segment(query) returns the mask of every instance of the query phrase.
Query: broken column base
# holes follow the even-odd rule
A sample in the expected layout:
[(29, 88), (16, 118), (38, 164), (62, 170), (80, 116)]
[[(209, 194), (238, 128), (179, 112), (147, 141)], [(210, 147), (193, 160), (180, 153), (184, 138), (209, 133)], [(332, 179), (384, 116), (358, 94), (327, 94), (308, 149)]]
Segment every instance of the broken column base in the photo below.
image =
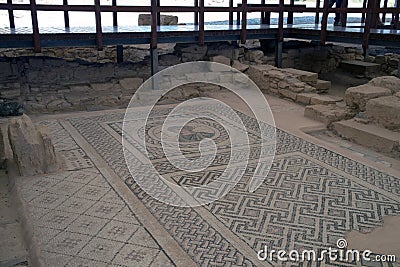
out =
[(61, 164), (55, 152), (54, 146), (48, 131), (45, 127), (34, 125), (27, 115), (24, 115), (16, 117), (2, 118), (0, 121), (0, 138), (1, 142), (0, 147), (0, 162), (4, 167), (8, 161), (13, 161), (17, 167), (20, 175), (25, 176), (29, 176), (39, 174), (57, 172), (60, 168)]

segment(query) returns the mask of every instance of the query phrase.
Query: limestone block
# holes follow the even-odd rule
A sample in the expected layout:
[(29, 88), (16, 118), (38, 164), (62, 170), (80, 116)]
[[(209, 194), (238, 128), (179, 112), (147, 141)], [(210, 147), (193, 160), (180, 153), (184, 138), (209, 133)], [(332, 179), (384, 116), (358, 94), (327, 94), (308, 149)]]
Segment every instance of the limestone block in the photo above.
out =
[(297, 94), (296, 93), (286, 89), (280, 89), (282, 90), (278, 90), (279, 94), (284, 97), (286, 97), (295, 101), (297, 96)]
[(386, 64), (386, 57), (383, 55), (377, 55), (375, 58), (375, 63), (379, 64), (383, 65), (381, 64)]
[(400, 79), (396, 77), (392, 76), (382, 76), (373, 79), (368, 83), (372, 85), (385, 88), (390, 89), (392, 93), (395, 93), (400, 91)]
[(334, 104), (343, 100), (341, 97), (329, 95), (318, 95), (313, 97), (312, 97), (310, 101), (311, 104), (315, 105), (319, 104), (324, 105)]
[(173, 48), (177, 51), (179, 51), (183, 53), (194, 53), (205, 54), (207, 51), (207, 45), (201, 46), (197, 44), (178, 44)]
[(374, 86), (367, 84), (363, 85), (362, 85), (354, 87), (348, 88), (345, 93), (345, 97), (346, 103), (349, 107), (357, 109), (361, 111), (365, 111), (365, 107), (368, 100), (382, 96), (384, 96), (391, 95), (391, 91), (389, 89), (381, 87)]
[(21, 175), (25, 176), (53, 172), (59, 170), (59, 164), (50, 135), (46, 128), (39, 126), (35, 127), (35, 126), (27, 115), (23, 115), (21, 116), (10, 119), (8, 130), (8, 136), (13, 153), (13, 157)]
[(251, 62), (262, 62), (263, 56), (264, 58), (264, 53), (260, 50), (247, 50), (245, 53), (245, 59)]
[(331, 86), (331, 82), (329, 81), (319, 80), (318, 78), (315, 89), (316, 87), (317, 92), (328, 92), (330, 90)]
[(372, 120), (388, 129), (400, 129), (400, 98), (393, 96), (382, 96), (384, 97), (375, 98), (368, 101), (366, 105), (366, 115)]
[(53, 111), (58, 111), (63, 110), (72, 106), (71, 103), (70, 103), (63, 99), (56, 99), (51, 101), (50, 101), (46, 106), (48, 110)]
[(311, 98), (318, 96), (319, 96), (318, 94), (314, 93), (301, 93), (297, 94), (296, 102), (301, 103), (307, 105), (309, 105), (311, 100)]
[(141, 86), (143, 82), (143, 78), (125, 78), (120, 80), (119, 81), (120, 86), (121, 84), (122, 89), (131, 91), (131, 90), (135, 91)]
[(180, 58), (175, 55), (169, 54), (165, 54), (167, 55), (159, 55), (159, 65), (162, 66), (171, 66), (176, 65), (180, 63), (181, 63)]
[(329, 126), (332, 122), (340, 121), (341, 120), (348, 119), (353, 115), (346, 108), (340, 107), (334, 104), (328, 105), (321, 105), (317, 104), (319, 105), (311, 105), (306, 107), (304, 112), (304, 116), (324, 123)]
[(118, 89), (115, 83), (93, 83), (89, 86), (92, 88), (91, 92), (94, 93), (103, 92), (107, 92), (111, 94), (115, 94), (115, 90)]
[(292, 74), (295, 76), (301, 81), (309, 84), (315, 86), (317, 82), (318, 78), (318, 74), (316, 73), (305, 71), (291, 68), (287, 68), (283, 70), (286, 72)]
[(210, 61), (213, 62), (214, 62), (230, 66), (230, 58), (220, 55), (216, 55), (218, 56), (214, 56), (210, 57)]
[(249, 65), (241, 63), (241, 62), (237, 60), (233, 60), (233, 62), (232, 67), (238, 70), (238, 71), (245, 72), (247, 69), (248, 71)]

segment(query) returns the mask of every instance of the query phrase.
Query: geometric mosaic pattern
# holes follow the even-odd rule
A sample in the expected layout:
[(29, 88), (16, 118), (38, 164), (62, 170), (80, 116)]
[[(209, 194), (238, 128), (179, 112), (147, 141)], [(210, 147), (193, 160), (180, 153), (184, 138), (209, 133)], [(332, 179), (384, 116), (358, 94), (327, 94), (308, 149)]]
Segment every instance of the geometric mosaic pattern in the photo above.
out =
[[(248, 192), (249, 180), (257, 165), (250, 162), (245, 175), (230, 193), (213, 203), (197, 208), (183, 208), (166, 205), (147, 195), (133, 180), (125, 164), (121, 142), (121, 123), (124, 113), (116, 111), (111, 113), (72, 117), (63, 122), (55, 121), (44, 122), (53, 130), (56, 148), (68, 155), (69, 151), (82, 151), (85, 164), (72, 164), (71, 170), (65, 173), (63, 179), (51, 177), (28, 183), (36, 191), (27, 193), (37, 216), (37, 227), (43, 231), (50, 229), (43, 250), (49, 262), (57, 262), (59, 257), (84, 264), (88, 262), (106, 263), (106, 259), (112, 258), (112, 263), (122, 266), (147, 266), (161, 262), (165, 265), (173, 264), (166, 253), (146, 229), (146, 223), (141, 223), (137, 220), (134, 209), (130, 210), (125, 202), (107, 182), (79, 144), (72, 139), (70, 133), (62, 127), (67, 122), (78, 131), (80, 135), (107, 164), (110, 169), (117, 175), (189, 257), (199, 266), (259, 266), (268, 264), (257, 261), (255, 253), (265, 245), (272, 249), (310, 249), (321, 250), (334, 245), (338, 238), (343, 238), (346, 232), (353, 229), (365, 232), (381, 224), (383, 216), (400, 214), (400, 179), (367, 166), (278, 129), (277, 134), (277, 153), (270, 171), (263, 184), (253, 193)], [(179, 184), (195, 185), (208, 183), (223, 173), (230, 148), (223, 139), (224, 133), (218, 126), (201, 120), (202, 127), (199, 135), (194, 129), (201, 129), (194, 125), (186, 129), (182, 142), (198, 142), (202, 137), (217, 138), (220, 150), (210, 169), (197, 173), (180, 172), (170, 166), (167, 160), (159, 154), (157, 129), (152, 132), (151, 140), (155, 152), (153, 162), (157, 169)], [(257, 147), (257, 129), (255, 120), (239, 112), (238, 113), (253, 136), (250, 140)], [(158, 121), (154, 122), (154, 130), (172, 108), (166, 107), (156, 109)], [(138, 161), (136, 168), (138, 175), (146, 175), (149, 169)], [(229, 121), (228, 115), (222, 109), (210, 114), (218, 118)], [(356, 264), (327, 262), (319, 263), (325, 266), (353, 266)], [(189, 157), (196, 155), (189, 146), (185, 154)], [(287, 266), (308, 266), (305, 262)], [(384, 263), (389, 267), (397, 263)], [(149, 241), (137, 244), (144, 238)], [(270, 262), (271, 266), (283, 263)], [(191, 112), (197, 112), (195, 106)], [(132, 227), (126, 226), (127, 221)], [(63, 195), (56, 193), (62, 191)]]

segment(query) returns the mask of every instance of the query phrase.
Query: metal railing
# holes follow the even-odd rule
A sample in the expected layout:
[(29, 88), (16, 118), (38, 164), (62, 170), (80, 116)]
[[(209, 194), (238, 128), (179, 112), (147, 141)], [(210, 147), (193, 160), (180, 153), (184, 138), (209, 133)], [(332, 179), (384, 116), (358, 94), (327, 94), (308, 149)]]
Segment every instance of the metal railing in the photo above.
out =
[(400, 0), (397, 0), (397, 7), (387, 7), (387, 0), (384, 0), (384, 8), (379, 6), (379, 0), (364, 0), (363, 8), (351, 8), (347, 7), (347, 0), (343, 1), (342, 7), (338, 8), (329, 8), (328, 4), (328, 0), (323, 0), (323, 7), (320, 7), (320, 0), (316, 0), (316, 7), (307, 7), (303, 5), (295, 5), (294, 0), (290, 0), (290, 5), (285, 5), (283, 0), (279, 0), (279, 4), (275, 5), (269, 5), (265, 3), (265, 0), (261, 0), (260, 5), (247, 4), (247, 0), (242, 0), (241, 4), (235, 7), (233, 4), (233, 0), (229, 0), (229, 7), (204, 7), (204, 0), (194, 0), (193, 6), (160, 6), (160, 0), (151, 0), (151, 6), (117, 6), (117, 0), (112, 0), (112, 5), (101, 5), (99, 0), (94, 0), (94, 5), (69, 5), (67, 0), (63, 0), (63, 5), (36, 4), (36, 0), (30, 0), (30, 4), (14, 4), (11, 0), (7, 0), (7, 3), (0, 4), (0, 10), (8, 10), (10, 28), (15, 28), (14, 13), (15, 10), (23, 10), (31, 12), (34, 51), (38, 52), (41, 50), (40, 41), (40, 36), (37, 11), (61, 11), (64, 15), (64, 24), (67, 29), (70, 25), (69, 12), (73, 11), (94, 12), (95, 16), (96, 34), (96, 45), (99, 50), (103, 49), (103, 44), (101, 14), (104, 12), (111, 12), (113, 16), (113, 26), (118, 26), (118, 13), (125, 12), (138, 12), (151, 14), (151, 40), (150, 44), (152, 49), (157, 48), (157, 28), (160, 24), (160, 13), (165, 12), (169, 13), (192, 12), (194, 15), (194, 24), (198, 26), (198, 39), (200, 44), (204, 44), (204, 14), (208, 12), (228, 12), (229, 24), (233, 24), (234, 13), (241, 14), (241, 20), (236, 22), (241, 25), (240, 40), (243, 44), (246, 40), (247, 13), (252, 12), (261, 12), (261, 21), (265, 21), (265, 16), (270, 15), (271, 12), (279, 13), (277, 35), (277, 40), (278, 44), (283, 41), (284, 25), (284, 13), (288, 11), (288, 23), (293, 23), (293, 13), (302, 12), (315, 13), (315, 23), (319, 23), (319, 14), (322, 13), (320, 36), (320, 43), (325, 44), (327, 33), (327, 28), (328, 14), (334, 12), (339, 12), (343, 14), (342, 19), (342, 25), (346, 27), (347, 13), (361, 13), (364, 25), (363, 38), (363, 47), (367, 48), (370, 30), (377, 26), (378, 17), (381, 13), (383, 22), (386, 18), (386, 14), (392, 14), (394, 25), (399, 25)]

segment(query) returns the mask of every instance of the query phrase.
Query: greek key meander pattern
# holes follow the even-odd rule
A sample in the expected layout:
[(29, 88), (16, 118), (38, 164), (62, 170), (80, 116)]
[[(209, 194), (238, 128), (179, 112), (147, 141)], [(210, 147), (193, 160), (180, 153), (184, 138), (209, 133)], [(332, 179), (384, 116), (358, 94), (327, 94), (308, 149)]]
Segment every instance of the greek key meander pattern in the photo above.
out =
[[(248, 180), (255, 167), (254, 163), (249, 165), (246, 174), (233, 191), (222, 199), (204, 207), (209, 211), (231, 231), (253, 248), (255, 252), (265, 244), (271, 249), (323, 249), (331, 246), (350, 229), (366, 231), (382, 223), (382, 216), (400, 214), (399, 198), (393, 199), (392, 195), (400, 196), (400, 184), (399, 179), (354, 161), (336, 153), (308, 142), (283, 131), (277, 129), (277, 155), (270, 172), (262, 186), (254, 193), (247, 192)], [(251, 262), (214, 228), (193, 209), (172, 207), (158, 202), (142, 191), (132, 179), (124, 161), (120, 140), (111, 136), (109, 132), (104, 128), (104, 124), (113, 125), (112, 130), (121, 133), (117, 126), (124, 116), (121, 112), (99, 116), (73, 118), (67, 119), (97, 151), (140, 199), (171, 235), (199, 265), (256, 265), (256, 262)], [(163, 170), (179, 184), (194, 185), (207, 183), (222, 173), (226, 164), (226, 154), (222, 153), (213, 163), (214, 170), (195, 174), (179, 173), (162, 160), (156, 163), (158, 170)], [(257, 124), (255, 120), (238, 112), (247, 127), (257, 129)], [(148, 168), (136, 160), (138, 175), (149, 175)], [(155, 110), (158, 116), (164, 116), (170, 112), (169, 108)], [(374, 188), (379, 188), (391, 193), (388, 197), (378, 192)], [(347, 266), (352, 264), (326, 262), (327, 265)], [(366, 182), (371, 186), (360, 186), (359, 180)], [(224, 111), (218, 110), (216, 114), (224, 116)], [(197, 107), (193, 107), (192, 112), (198, 112)]]

